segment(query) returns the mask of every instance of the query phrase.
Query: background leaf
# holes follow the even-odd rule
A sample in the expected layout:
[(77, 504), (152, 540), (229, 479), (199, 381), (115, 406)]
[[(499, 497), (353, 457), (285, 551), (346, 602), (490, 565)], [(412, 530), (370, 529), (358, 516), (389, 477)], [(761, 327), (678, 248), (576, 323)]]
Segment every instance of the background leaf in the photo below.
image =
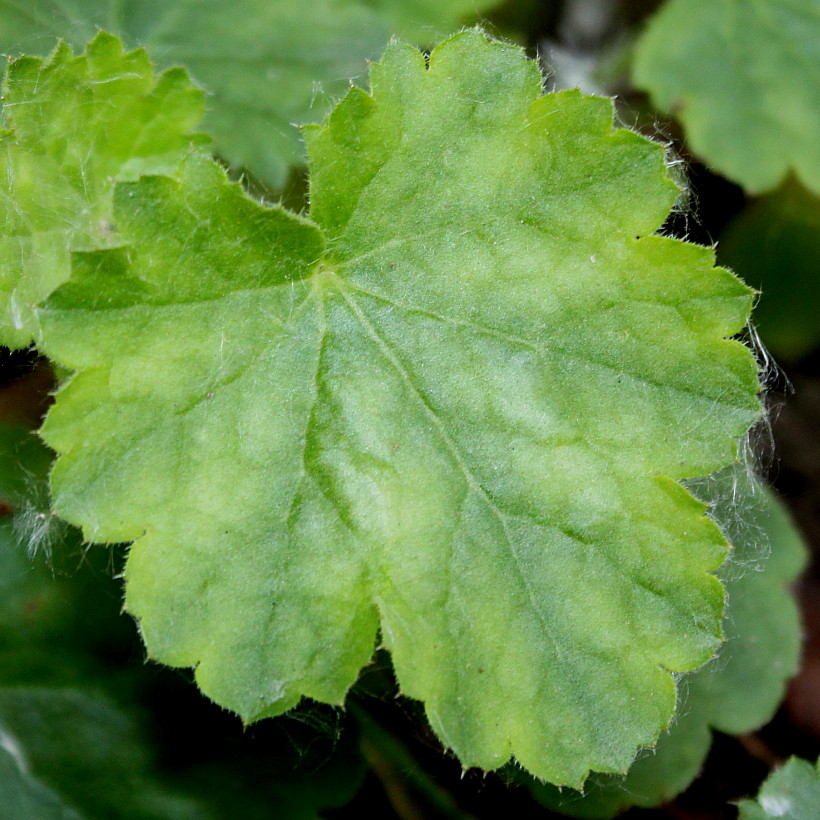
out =
[(794, 181), (789, 181), (779, 189), (752, 203), (731, 222), (721, 236), (718, 251), (720, 260), (732, 268), (747, 282), (761, 291), (755, 309), (754, 320), (765, 343), (778, 358), (793, 360), (810, 352), (820, 341), (820, 273), (817, 268), (817, 261), (820, 257), (820, 199)]
[(754, 193), (775, 188), (791, 170), (808, 188), (820, 193), (820, 160), (815, 137), (820, 130), (820, 100), (815, 92), (820, 83), (820, 5), (811, 0), (668, 0), (651, 20), (636, 48), (633, 75), (636, 86), (649, 90), (657, 107), (674, 112), (684, 125), (691, 148), (716, 169)]
[(121, 615), (120, 584), (113, 579), (107, 551), (80, 545), (77, 534), (64, 526), (52, 538), (50, 554), (27, 555), (16, 534), (25, 534), (47, 498), (45, 476), (52, 455), (25, 429), (0, 425), (0, 501), (14, 512), (0, 516), (0, 817), (16, 820), (213, 820), (229, 816), (241, 804), (243, 820), (268, 819), (272, 807), (290, 820), (318, 820), (319, 810), (347, 803), (360, 786), (364, 768), (355, 731), (324, 728), (313, 719), (307, 726), (271, 727), (258, 737), (242, 732), (236, 721), (225, 722), (217, 708), (204, 704), (194, 688), (174, 675), (168, 680), (144, 662), (132, 621)]
[(742, 344), (724, 339), (744, 326), (751, 294), (704, 249), (655, 235), (677, 194), (666, 174), (662, 147), (612, 125), (612, 102), (571, 93), (542, 96), (539, 69), (518, 51), (468, 31), (438, 46), (428, 61), (414, 48), (394, 43), (372, 73), (372, 97), (355, 88), (310, 140), (312, 222), (254, 203), (200, 156), (185, 161), (178, 180), (150, 177), (116, 187), (115, 221), (127, 248), (74, 255), (74, 278), (51, 299), (44, 316), (46, 353), (76, 373), (61, 390), (42, 433), (62, 455), (51, 476), (57, 510), (93, 540), (134, 540), (127, 569), (127, 606), (139, 619), (151, 655), (171, 665), (194, 666), (202, 690), (249, 721), (288, 710), (303, 696), (338, 704), (371, 654), (379, 623), (404, 693), (424, 701), (433, 728), (469, 767), (496, 768), (512, 756), (540, 777), (577, 785), (589, 769), (623, 770), (669, 719), (676, 699), (672, 672), (707, 661), (718, 642), (723, 590), (711, 573), (723, 560), (725, 543), (700, 504), (674, 481), (711, 471), (735, 459), (737, 438), (758, 415), (756, 364)]
[(756, 801), (742, 801), (739, 805), (741, 820), (806, 820), (815, 816), (820, 802), (820, 769), (807, 761), (792, 757), (787, 763), (773, 773), (763, 785)]
[[(76, 570), (83, 559), (77, 534), (57, 524), (48, 555), (28, 556), (15, 531), (41, 525), (36, 516), (49, 515), (45, 479), (51, 455), (26, 429), (0, 425), (0, 498), (18, 517), (16, 529), (10, 514), (0, 517), (0, 739), (4, 748), (13, 752), (0, 762), (0, 794), (4, 794), (3, 809), (29, 813), (33, 819), (56, 817), (89, 820), (185, 820), (204, 817), (195, 800), (165, 788), (153, 768), (148, 745), (134, 717), (113, 701), (107, 691), (119, 692), (127, 701), (133, 682), (103, 661), (121, 641), (133, 643), (133, 632), (119, 615), (120, 605), (116, 589), (100, 570), (100, 561), (90, 560), (83, 573)], [(27, 817), (23, 813), (5, 815), (16, 820)]]
[(0, 48), (11, 53), (45, 53), (53, 48), (55, 38), (62, 37), (79, 49), (99, 27), (117, 34), (135, 46), (145, 46), (153, 60), (164, 66), (184, 65), (209, 94), (205, 128), (214, 138), (217, 148), (232, 164), (247, 168), (270, 185), (282, 185), (289, 167), (304, 162), (297, 124), (321, 120), (335, 99), (345, 93), (351, 79), (365, 75), (367, 59), (378, 57), (391, 34), (407, 38), (426, 46), (495, 4), (496, 0), (312, 0), (304, 4), (287, 0), (244, 0), (223, 4), (208, 0), (126, 0), (31, 0), (23, 5), (15, 0), (1, 0), (0, 5)]
[(18, 760), (4, 747), (0, 745), (0, 803), (9, 816), (17, 820), (82, 820), (77, 813), (61, 804), (60, 798), (21, 769)]

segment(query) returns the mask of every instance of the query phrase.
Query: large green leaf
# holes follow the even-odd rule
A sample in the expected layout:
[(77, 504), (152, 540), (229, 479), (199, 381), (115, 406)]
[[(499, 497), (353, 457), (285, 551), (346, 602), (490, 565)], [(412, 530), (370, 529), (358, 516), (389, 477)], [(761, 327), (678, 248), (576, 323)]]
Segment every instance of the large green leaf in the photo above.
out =
[(0, 131), (0, 345), (25, 346), (38, 334), (32, 309), (70, 275), (69, 251), (116, 245), (120, 241), (111, 223), (112, 193), (115, 180), (134, 179), (141, 173), (169, 173), (196, 140), (189, 134), (202, 115), (203, 95), (191, 85), (184, 71), (174, 68), (157, 77), (144, 51), (124, 53), (120, 40), (101, 33), (89, 44), (86, 56), (75, 56), (64, 43), (46, 60), (26, 56), (11, 63), (4, 79), (2, 113), (4, 130)]
[(120, 35), (130, 44), (146, 47), (152, 58), (163, 66), (184, 64), (208, 92), (208, 110), (205, 123), (221, 154), (275, 186), (283, 182), (289, 165), (303, 162), (303, 150), (296, 124), (321, 120), (333, 101), (346, 92), (350, 79), (364, 75), (367, 59), (377, 57), (391, 35), (400, 35), (425, 46), (456, 28), (459, 23), (496, 4), (497, 0), (311, 0), (305, 4), (287, 0), (241, 0), (224, 4), (210, 0), (83, 0), (0, 0), (0, 49), (39, 53), (50, 51), (57, 36), (79, 47), (92, 37), (97, 26)]
[(820, 130), (820, 96), (815, 92), (820, 85), (820, 4), (813, 0), (669, 0), (649, 24), (636, 49), (633, 79), (638, 86), (649, 90), (657, 107), (674, 111), (684, 124), (691, 147), (715, 168), (753, 192), (774, 188), (791, 169), (811, 188), (820, 192), (820, 157), (815, 139)]
[(626, 777), (596, 776), (585, 783), (584, 794), (533, 783), (530, 788), (541, 803), (575, 817), (608, 819), (629, 806), (655, 806), (673, 799), (695, 779), (708, 752), (712, 728), (734, 735), (753, 731), (771, 719), (784, 694), (786, 682), (798, 669), (801, 631), (798, 610), (787, 588), (804, 566), (806, 553), (801, 538), (776, 496), (758, 487), (740, 467), (723, 472), (698, 486), (697, 495), (711, 503), (713, 514), (735, 548), (719, 574), (726, 584), (728, 604), (724, 622), (726, 641), (717, 658), (683, 680), (683, 696), (674, 723), (661, 737), (655, 750), (640, 757)]
[(794, 757), (769, 777), (763, 785), (756, 801), (744, 800), (739, 804), (740, 820), (810, 820), (818, 816), (818, 808), (820, 804), (820, 761), (814, 765), (805, 760)]
[(708, 661), (719, 642), (724, 590), (713, 574), (725, 555), (725, 541), (700, 504), (676, 482), (734, 461), (737, 439), (758, 415), (756, 363), (746, 347), (726, 338), (744, 327), (752, 294), (728, 272), (714, 268), (712, 251), (656, 235), (678, 192), (665, 173), (663, 148), (613, 124), (612, 102), (571, 92), (542, 96), (540, 70), (517, 50), (468, 31), (443, 43), (429, 56), (395, 42), (371, 72), (372, 94), (353, 88), (322, 128), (310, 131), (312, 221), (254, 203), (213, 164), (195, 155), (184, 163), (178, 179), (152, 177), (116, 186), (115, 222), (128, 247), (74, 255), (74, 275), (43, 311), (45, 352), (76, 373), (60, 391), (42, 434), (61, 455), (51, 476), (56, 509), (94, 541), (134, 540), (127, 568), (127, 608), (139, 617), (150, 655), (171, 665), (192, 666), (204, 692), (248, 721), (285, 711), (303, 696), (338, 704), (373, 651), (377, 628), (393, 656), (402, 692), (424, 701), (435, 732), (470, 766), (497, 768), (512, 755), (540, 778), (578, 785), (589, 768), (625, 771), (639, 745), (652, 743), (675, 709), (674, 674)]

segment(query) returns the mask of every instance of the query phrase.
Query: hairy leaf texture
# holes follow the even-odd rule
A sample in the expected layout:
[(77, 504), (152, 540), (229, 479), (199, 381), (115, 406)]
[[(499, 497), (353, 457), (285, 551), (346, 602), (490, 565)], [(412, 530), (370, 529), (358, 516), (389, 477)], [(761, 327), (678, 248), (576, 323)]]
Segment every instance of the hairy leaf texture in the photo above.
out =
[(128, 561), (126, 605), (139, 618), (150, 655), (171, 665), (192, 666), (206, 694), (249, 721), (283, 712), (304, 696), (339, 704), (371, 654), (379, 628), (405, 694), (424, 701), (432, 727), (466, 765), (494, 769), (513, 756), (539, 778), (577, 786), (590, 769), (625, 771), (639, 745), (652, 743), (676, 705), (673, 674), (708, 661), (719, 642), (724, 591), (713, 573), (723, 561), (727, 544), (698, 501), (675, 481), (707, 473), (735, 460), (736, 440), (759, 415), (757, 369), (749, 350), (729, 337), (745, 325), (752, 293), (701, 248), (655, 234), (676, 198), (660, 146), (613, 124), (612, 103), (571, 92), (542, 96), (538, 65), (473, 30), (447, 40), (429, 55), (395, 42), (371, 72), (371, 93), (353, 87), (323, 126), (310, 130), (311, 219), (254, 203), (209, 160), (192, 155), (176, 178), (148, 177), (115, 188), (115, 222), (127, 246), (75, 255), (73, 279), (50, 299), (43, 316), (46, 353), (77, 373), (62, 388), (42, 432), (60, 455), (51, 477), (57, 510), (95, 541), (135, 540)]
[(610, 818), (631, 806), (652, 807), (671, 800), (691, 784), (700, 770), (711, 745), (711, 728), (731, 735), (752, 732), (770, 720), (782, 700), (787, 681), (796, 673), (799, 663), (801, 630), (797, 606), (788, 588), (805, 565), (806, 548), (782, 504), (772, 493), (754, 484), (739, 465), (698, 483), (697, 494), (712, 504), (712, 513), (735, 548), (718, 574), (726, 584), (727, 606), (724, 622), (726, 640), (715, 660), (682, 679), (682, 699), (672, 726), (660, 737), (656, 748), (641, 755), (626, 776), (598, 775), (586, 781), (584, 793), (531, 783), (533, 795), (547, 806), (579, 818)]
[(647, 89), (658, 107), (673, 111), (683, 123), (692, 148), (719, 171), (755, 193), (774, 188), (790, 171), (816, 192), (820, 192), (820, 159), (815, 138), (820, 129), (820, 99), (816, 91), (820, 83), (820, 4), (812, 0), (669, 0), (650, 22), (636, 49), (633, 78), (637, 86)]
[(163, 66), (184, 65), (208, 91), (207, 131), (214, 137), (217, 149), (233, 164), (245, 167), (271, 185), (283, 183), (290, 166), (305, 161), (296, 124), (319, 121), (348, 87), (350, 79), (365, 76), (367, 59), (377, 57), (392, 34), (427, 46), (494, 5), (498, 0), (274, 0), (234, 0), (228, 3), (209, 0), (31, 0), (0, 0), (0, 49), (42, 53), (52, 49), (57, 36), (79, 47), (92, 37), (97, 26), (117, 34), (134, 46), (145, 46), (153, 59)]
[(117, 180), (134, 179), (141, 173), (169, 173), (199, 139), (190, 134), (202, 115), (203, 93), (193, 87), (183, 69), (170, 69), (157, 78), (144, 51), (124, 52), (120, 40), (102, 32), (89, 44), (86, 55), (76, 56), (62, 43), (47, 60), (29, 56), (10, 62), (4, 79), (0, 144), (0, 344), (23, 347), (39, 334), (33, 309), (70, 275), (69, 251), (115, 246), (120, 242), (111, 220), (113, 186)]

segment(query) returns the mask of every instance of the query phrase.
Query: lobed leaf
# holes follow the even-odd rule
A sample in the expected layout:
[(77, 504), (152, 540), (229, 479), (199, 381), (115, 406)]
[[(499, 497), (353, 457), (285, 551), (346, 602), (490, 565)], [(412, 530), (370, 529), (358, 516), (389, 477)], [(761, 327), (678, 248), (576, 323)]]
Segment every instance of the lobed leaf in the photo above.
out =
[(586, 782), (583, 793), (539, 784), (529, 785), (535, 797), (545, 805), (578, 818), (610, 818), (631, 806), (653, 807), (671, 800), (691, 784), (698, 774), (710, 748), (712, 728), (731, 735), (752, 732), (771, 719), (783, 697), (787, 681), (795, 674), (799, 666), (801, 629), (798, 608), (788, 588), (805, 565), (806, 548), (783, 506), (772, 493), (756, 485), (739, 465), (698, 484), (696, 494), (710, 503), (712, 513), (735, 548), (719, 573), (727, 590), (727, 607), (723, 622), (726, 640), (715, 660), (682, 679), (683, 694), (673, 724), (659, 739), (657, 747), (639, 757), (626, 776), (597, 775)]
[(127, 567), (126, 606), (139, 620), (151, 656), (171, 665), (194, 667), (203, 692), (249, 721), (284, 712), (305, 696), (338, 704), (368, 660), (379, 628), (405, 694), (423, 700), (433, 728), (465, 765), (494, 769), (512, 756), (539, 778), (577, 786), (590, 768), (621, 772), (669, 720), (675, 706), (674, 674), (708, 661), (719, 643), (724, 591), (714, 575), (727, 544), (699, 503), (676, 480), (708, 473), (736, 459), (736, 440), (759, 415), (757, 368), (747, 348), (726, 338), (744, 327), (751, 291), (714, 263), (712, 251), (656, 235), (677, 194), (665, 171), (663, 147), (612, 125), (612, 103), (573, 92), (542, 96), (539, 69), (517, 50), (469, 31), (444, 42), (429, 55), (395, 42), (371, 72), (371, 93), (353, 87), (322, 128), (310, 129), (311, 220), (253, 202), (210, 161), (192, 155), (175, 178), (147, 177), (115, 188), (115, 223), (127, 246), (73, 255), (73, 279), (51, 298), (42, 315), (45, 353), (77, 373), (61, 389), (41, 434), (61, 454), (51, 475), (56, 509), (94, 541), (134, 540)]
[(27, 510), (40, 508), (51, 453), (26, 430), (0, 424), (0, 503), (7, 512), (0, 515), (0, 818), (12, 820), (207, 820), (231, 816), (239, 804), (246, 818), (270, 817), (271, 806), (290, 820), (318, 820), (320, 810), (348, 802), (360, 786), (365, 766), (356, 748), (356, 732), (324, 738), (312, 726), (307, 736), (290, 729), (256, 738), (227, 730), (217, 710), (204, 709), (194, 688), (180, 688), (177, 676), (167, 679), (137, 658), (133, 623), (121, 615), (120, 587), (111, 576), (112, 555), (83, 551), (75, 533), (63, 527), (48, 556), (41, 551), (33, 557), (17, 537), (29, 529)]
[(812, 190), (820, 192), (820, 167), (815, 136), (820, 130), (820, 103), (815, 91), (820, 83), (820, 6), (813, 0), (668, 0), (649, 24), (637, 46), (633, 70), (634, 84), (651, 92), (654, 103), (661, 109), (673, 111), (682, 121), (691, 147), (716, 169), (754, 193), (776, 187), (791, 170)]
[(174, 68), (156, 78), (145, 51), (124, 52), (119, 39), (101, 32), (88, 46), (86, 55), (74, 56), (69, 47), (61, 43), (47, 60), (28, 56), (11, 62), (4, 79), (0, 160), (0, 344), (23, 347), (39, 334), (33, 309), (70, 275), (69, 251), (114, 246), (120, 241), (111, 223), (112, 193), (116, 180), (135, 179), (140, 173), (169, 173), (198, 140), (190, 134), (202, 115), (202, 93), (192, 87), (183, 70)]
[(29, 0), (23, 5), (17, 0), (0, 0), (0, 49), (45, 53), (59, 36), (79, 47), (92, 37), (97, 26), (117, 34), (135, 46), (145, 46), (152, 59), (163, 66), (184, 65), (209, 93), (205, 126), (214, 139), (218, 150), (233, 164), (247, 168), (270, 185), (281, 185), (290, 166), (304, 163), (303, 148), (295, 125), (319, 120), (347, 89), (351, 79), (364, 75), (367, 59), (378, 56), (391, 34), (407, 38), (425, 46), (456, 29), (460, 23), (497, 4), (498, 0), (311, 0), (307, 4), (287, 0), (242, 0), (226, 4), (203, 0)]
[(771, 775), (762, 786), (757, 801), (745, 800), (739, 803), (740, 820), (806, 820), (816, 816), (820, 800), (820, 765), (813, 765), (808, 761), (793, 757)]

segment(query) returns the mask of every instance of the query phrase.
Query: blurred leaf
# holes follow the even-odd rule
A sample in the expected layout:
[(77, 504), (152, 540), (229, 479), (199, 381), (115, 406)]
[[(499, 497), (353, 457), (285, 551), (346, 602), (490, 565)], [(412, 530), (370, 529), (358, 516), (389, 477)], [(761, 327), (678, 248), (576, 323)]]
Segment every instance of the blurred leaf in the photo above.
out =
[(47, 477), (53, 454), (25, 428), (0, 425), (0, 500), (7, 514), (0, 516), (0, 685), (66, 685), (101, 672), (100, 655), (105, 655), (112, 646), (131, 639), (137, 646), (133, 626), (128, 618), (120, 617), (121, 593), (108, 567), (110, 553), (107, 549), (84, 550), (79, 533), (51, 514)]
[(61, 797), (66, 804), (86, 817), (102, 820), (173, 820), (187, 818), (194, 820), (209, 817), (194, 799), (174, 793), (164, 786), (156, 775), (146, 742), (133, 717), (90, 688), (84, 691), (45, 687), (0, 687), (0, 723), (6, 736), (12, 738), (34, 777)]
[(718, 247), (719, 258), (749, 284), (762, 291), (754, 313), (754, 320), (766, 345), (780, 358), (795, 359), (809, 352), (820, 343), (820, 270), (817, 263), (820, 258), (820, 199), (791, 179), (775, 192), (756, 201), (736, 217), (725, 229)]
[(715, 168), (754, 193), (774, 188), (791, 169), (814, 191), (820, 191), (820, 153), (817, 149), (817, 136), (820, 131), (820, 3), (811, 0), (669, 0), (649, 24), (637, 46), (633, 75), (636, 86), (649, 90), (657, 107), (675, 112), (684, 125), (691, 148)]
[(738, 804), (740, 812), (739, 820), (816, 820), (820, 815), (820, 759), (815, 766), (804, 760), (794, 757), (772, 774), (763, 785), (756, 801), (745, 800)]
[(800, 624), (796, 604), (787, 588), (804, 566), (806, 553), (801, 538), (775, 495), (751, 482), (740, 465), (695, 484), (695, 494), (712, 504), (713, 513), (735, 549), (719, 573), (727, 587), (727, 609), (724, 625), (727, 640), (717, 658), (682, 680), (682, 700), (674, 724), (659, 740), (656, 749), (639, 758), (626, 777), (594, 776), (587, 781), (584, 794), (538, 785), (530, 787), (537, 800), (550, 807), (580, 818), (609, 818), (630, 806), (653, 807), (674, 798), (695, 779), (711, 744), (711, 728), (735, 735), (757, 729), (771, 718), (783, 696), (787, 680), (797, 671), (800, 645)]
[[(41, 499), (42, 493), (48, 494), (47, 475), (53, 455), (39, 440), (35, 435), (22, 426), (0, 423), (0, 502), (13, 508)], [(0, 573), (0, 584), (4, 576)], [(6, 510), (7, 515), (12, 510)]]
[[(113, 581), (90, 567), (70, 578), (54, 576), (58, 564), (70, 565), (82, 555), (77, 531), (53, 523), (59, 535), (49, 544), (60, 553), (29, 556), (19, 538), (20, 522), (14, 527), (10, 513), (0, 518), (0, 744), (15, 751), (11, 763), (5, 759), (3, 786), (22, 807), (35, 798), (44, 802), (36, 811), (52, 811), (54, 817), (75, 817), (72, 808), (85, 817), (99, 820), (201, 818), (190, 799), (176, 796), (154, 781), (148, 748), (132, 717), (110, 701), (103, 691), (112, 685), (111, 672), (95, 654), (106, 635), (121, 639), (124, 634), (118, 597), (113, 597)], [(40, 514), (50, 519), (45, 478), (52, 455), (32, 434), (21, 428), (0, 427), (0, 494), (18, 515), (27, 511), (38, 527)]]
[[(371, 9), (383, 19), (390, 34), (413, 42), (421, 46), (431, 46), (448, 34), (462, 22), (476, 20), (487, 10), (498, 6), (501, 0), (362, 0), (356, 0)], [(327, 14), (338, 14), (339, 5), (330, 5)], [(355, 4), (347, 1), (346, 6), (352, 6)]]
[(146, 47), (152, 59), (163, 66), (183, 64), (209, 93), (205, 129), (214, 137), (217, 149), (234, 165), (245, 167), (272, 186), (283, 184), (289, 166), (305, 161), (297, 124), (322, 120), (332, 103), (346, 92), (351, 79), (365, 75), (367, 59), (378, 57), (392, 34), (426, 46), (495, 4), (497, 0), (275, 0), (239, 0), (225, 3), (203, 0), (0, 0), (0, 50), (44, 54), (52, 49), (58, 36), (80, 49), (99, 27), (120, 35), (130, 44)]
[(79, 815), (64, 805), (59, 797), (21, 768), (23, 762), (6, 749), (6, 745), (12, 745), (14, 740), (0, 731), (0, 806), (4, 812), (3, 817), (12, 820), (82, 820)]

